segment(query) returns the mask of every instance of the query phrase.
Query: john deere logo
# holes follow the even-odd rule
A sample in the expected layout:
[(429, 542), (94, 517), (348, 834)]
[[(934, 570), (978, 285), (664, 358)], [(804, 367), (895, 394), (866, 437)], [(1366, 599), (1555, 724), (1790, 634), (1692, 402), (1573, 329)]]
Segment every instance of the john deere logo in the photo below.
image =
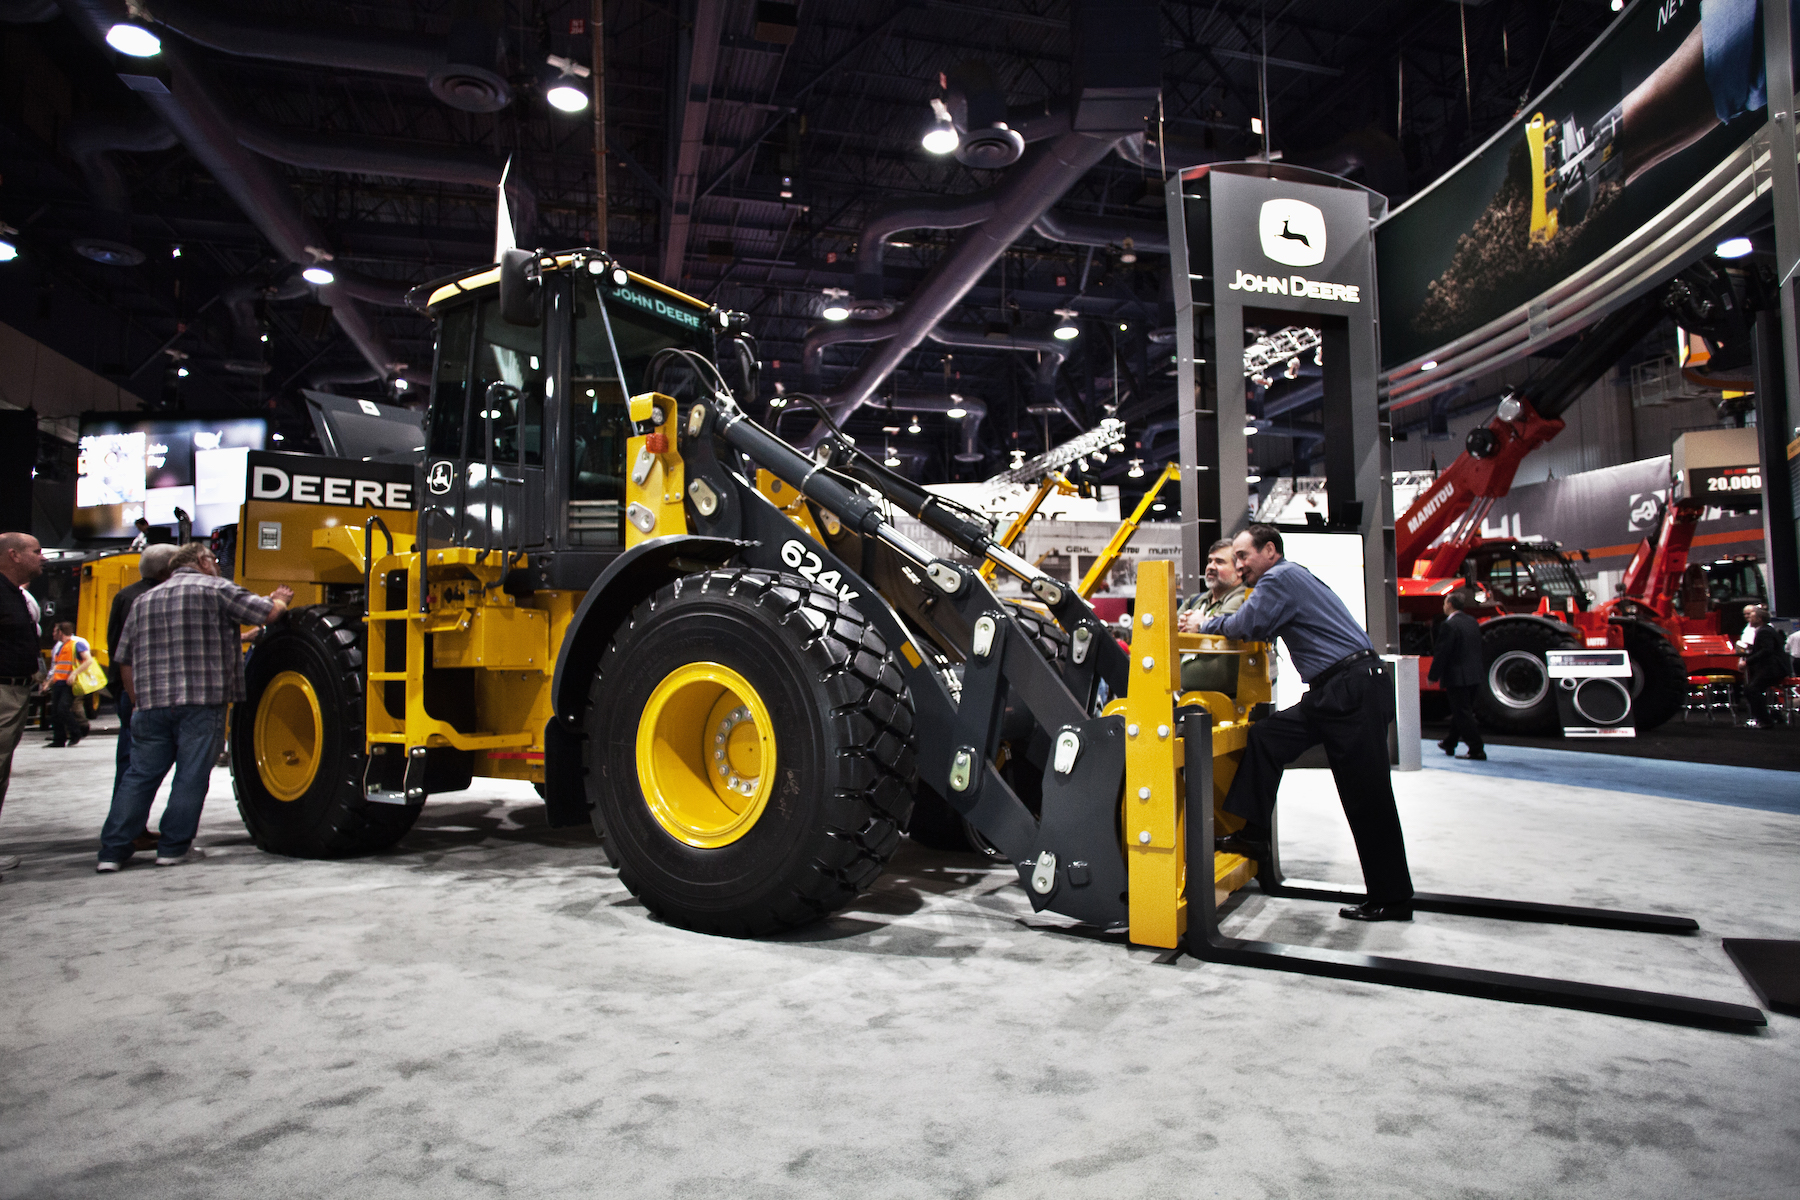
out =
[(1276, 262), (1292, 266), (1309, 266), (1321, 263), (1326, 255), (1326, 227), (1321, 210), (1310, 204), (1292, 199), (1275, 199), (1263, 202), (1259, 223), (1261, 246), (1265, 256)]
[(435, 495), (443, 495), (450, 491), (453, 480), (452, 464), (446, 461), (439, 461), (430, 466), (427, 478), (428, 489)]

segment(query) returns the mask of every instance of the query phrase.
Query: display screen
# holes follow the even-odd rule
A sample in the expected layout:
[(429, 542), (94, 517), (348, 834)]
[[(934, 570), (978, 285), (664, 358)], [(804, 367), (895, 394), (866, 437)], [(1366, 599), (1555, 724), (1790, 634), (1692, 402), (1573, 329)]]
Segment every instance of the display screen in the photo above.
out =
[(175, 536), (180, 510), (189, 515), (194, 536), (205, 536), (218, 526), (235, 522), (244, 497), (248, 453), (263, 448), (268, 427), (262, 418), (199, 419), (91, 418), (82, 422), (78, 449), (74, 531), (79, 538), (132, 537), (139, 517)]

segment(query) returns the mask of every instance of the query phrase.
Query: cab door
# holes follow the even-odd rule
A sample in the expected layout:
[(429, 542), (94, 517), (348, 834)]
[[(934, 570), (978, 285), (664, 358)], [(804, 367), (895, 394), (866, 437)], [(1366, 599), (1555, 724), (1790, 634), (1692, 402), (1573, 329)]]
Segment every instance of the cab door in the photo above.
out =
[(544, 407), (550, 373), (544, 350), (544, 328), (513, 325), (502, 318), (497, 298), (491, 296), (441, 313), (422, 492), (425, 502), (446, 515), (422, 519), (422, 539), (480, 547), (534, 548), (544, 545), (545, 446)]

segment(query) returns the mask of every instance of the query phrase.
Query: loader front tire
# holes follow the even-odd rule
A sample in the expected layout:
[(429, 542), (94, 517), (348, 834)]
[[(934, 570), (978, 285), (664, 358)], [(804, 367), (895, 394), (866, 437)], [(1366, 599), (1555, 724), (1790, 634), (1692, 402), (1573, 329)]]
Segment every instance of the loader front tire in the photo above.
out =
[(240, 814), (257, 845), (268, 852), (298, 857), (335, 858), (389, 849), (412, 827), (419, 807), (369, 803), (363, 789), (365, 725), (363, 623), (357, 611), (314, 606), (295, 609), (265, 632), (245, 664), (246, 700), (233, 705), (230, 739), (233, 778)]
[(912, 712), (901, 676), (880, 636), (851, 604), (799, 577), (748, 568), (685, 575), (640, 604), (618, 628), (600, 661), (585, 717), (588, 781), (596, 828), (623, 883), (663, 920), (699, 932), (754, 937), (814, 922), (840, 909), (873, 883), (894, 850), (912, 804)]

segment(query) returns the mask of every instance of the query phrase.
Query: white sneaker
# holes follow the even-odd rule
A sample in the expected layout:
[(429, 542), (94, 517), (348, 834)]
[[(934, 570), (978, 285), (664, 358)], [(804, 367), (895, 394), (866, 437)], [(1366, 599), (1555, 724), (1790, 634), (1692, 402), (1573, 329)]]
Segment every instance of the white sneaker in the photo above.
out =
[(21, 864), (22, 860), (19, 856), (0, 856), (0, 873), (18, 868)]
[(192, 848), (178, 856), (159, 856), (154, 860), (156, 866), (163, 867), (176, 866), (206, 858), (205, 852), (197, 848)]
[(110, 860), (99, 860), (96, 865), (96, 873), (114, 873), (119, 872), (122, 868), (122, 863)]

